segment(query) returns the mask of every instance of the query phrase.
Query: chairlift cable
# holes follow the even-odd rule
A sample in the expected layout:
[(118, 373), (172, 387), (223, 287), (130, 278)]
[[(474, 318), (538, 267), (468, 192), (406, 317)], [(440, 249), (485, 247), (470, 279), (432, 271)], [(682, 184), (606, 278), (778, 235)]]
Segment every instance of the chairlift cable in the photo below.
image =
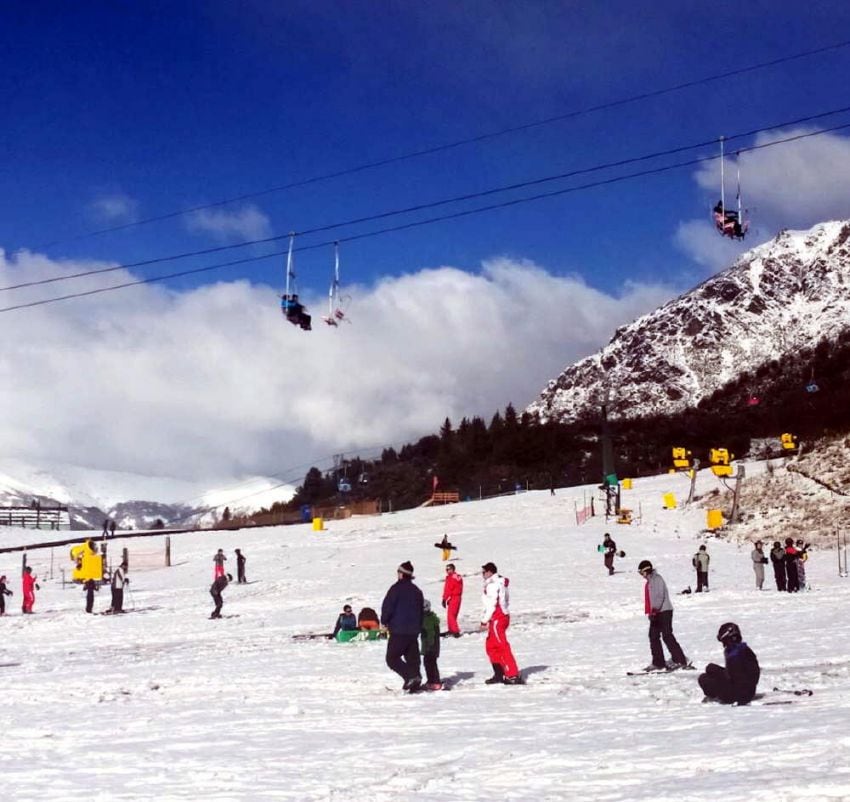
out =
[[(339, 242), (351, 242), (415, 228), (515, 206), (538, 200), (551, 198), (634, 179), (663, 173), (708, 162), (714, 160), (718, 156), (704, 156), (659, 167), (520, 198), (400, 224), (339, 238)], [(181, 277), (252, 263), (281, 256), (287, 251), (277, 251), (270, 254), (250, 257), (122, 283), (117, 285), (108, 286), (0, 308), (0, 313), (41, 306), (62, 301), (80, 298)], [(835, 126), (743, 148), (740, 152), (749, 152), (850, 128), (850, 122)], [(334, 241), (326, 241), (299, 247), (296, 252), (326, 247)], [(29, 283), (28, 287), (72, 277), (68, 276)], [(89, 272), (84, 275), (109, 272), (121, 268), (112, 267)]]

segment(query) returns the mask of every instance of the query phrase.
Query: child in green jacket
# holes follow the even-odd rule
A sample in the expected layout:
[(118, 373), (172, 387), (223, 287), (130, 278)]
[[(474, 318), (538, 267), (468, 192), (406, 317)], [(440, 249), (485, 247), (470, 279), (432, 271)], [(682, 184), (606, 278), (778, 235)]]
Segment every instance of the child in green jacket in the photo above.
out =
[(431, 603), (427, 600), (423, 601), (423, 621), (421, 633), (421, 651), (426, 674), (426, 690), (442, 690), (442, 685), (437, 662), (440, 651), (440, 621), (438, 615), (431, 611)]

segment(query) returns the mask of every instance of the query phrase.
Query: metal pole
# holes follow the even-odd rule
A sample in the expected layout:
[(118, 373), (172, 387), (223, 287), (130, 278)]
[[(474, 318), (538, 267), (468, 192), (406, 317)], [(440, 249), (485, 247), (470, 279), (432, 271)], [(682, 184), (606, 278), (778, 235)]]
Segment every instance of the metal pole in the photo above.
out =
[(696, 478), (700, 462), (698, 458), (694, 458), (691, 470), (691, 480), (689, 494), (687, 504), (691, 504), (693, 502), (695, 494), (695, 490)]
[(734, 492), (732, 510), (730, 516), (730, 525), (734, 525), (737, 521), (740, 487), (745, 474), (745, 470), (744, 465), (739, 463), (738, 467), (738, 471), (735, 477), (736, 480)]

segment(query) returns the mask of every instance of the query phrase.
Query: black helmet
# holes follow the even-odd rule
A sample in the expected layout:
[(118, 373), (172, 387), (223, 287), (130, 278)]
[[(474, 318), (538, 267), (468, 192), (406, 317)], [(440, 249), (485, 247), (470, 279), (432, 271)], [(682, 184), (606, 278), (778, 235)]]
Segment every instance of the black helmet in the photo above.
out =
[(721, 625), (718, 631), (717, 638), (724, 646), (740, 643), (742, 639), (741, 633), (739, 627), (734, 622), (729, 622)]
[(641, 572), (645, 570), (652, 570), (653, 567), (651, 562), (648, 560), (644, 560), (639, 563), (638, 568), (638, 572)]

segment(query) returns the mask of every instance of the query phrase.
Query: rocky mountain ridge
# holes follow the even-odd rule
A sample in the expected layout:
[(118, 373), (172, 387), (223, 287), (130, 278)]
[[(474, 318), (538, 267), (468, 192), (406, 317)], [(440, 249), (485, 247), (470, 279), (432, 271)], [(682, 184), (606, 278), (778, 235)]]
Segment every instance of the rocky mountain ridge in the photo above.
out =
[(773, 359), (789, 357), (822, 338), (836, 336), (850, 325), (850, 221), (833, 221), (816, 225), (808, 231), (781, 231), (774, 239), (742, 255), (732, 266), (658, 309), (617, 330), (607, 347), (565, 369), (526, 410), (541, 420), (572, 421), (596, 415), (607, 394), (609, 415), (613, 418), (633, 418), (678, 412), (695, 406), (729, 381)]

